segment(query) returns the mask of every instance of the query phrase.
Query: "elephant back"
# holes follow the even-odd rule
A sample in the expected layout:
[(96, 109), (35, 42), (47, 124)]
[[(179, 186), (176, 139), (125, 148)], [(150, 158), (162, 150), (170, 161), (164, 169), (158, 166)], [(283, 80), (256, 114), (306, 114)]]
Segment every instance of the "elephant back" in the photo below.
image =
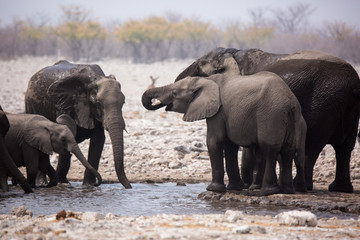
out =
[(54, 65), (45, 67), (33, 75), (29, 81), (28, 87), (25, 96), (25, 107), (26, 113), (34, 114), (38, 114), (46, 117), (52, 121), (56, 121), (56, 118), (60, 113), (57, 112), (56, 103), (56, 99), (54, 99), (48, 91), (51, 85), (59, 81), (66, 79), (86, 78), (89, 82), (98, 80), (100, 76), (101, 77), (105, 75), (101, 68), (97, 64), (92, 65), (82, 64), (73, 64), (65, 60), (62, 60), (55, 63)]

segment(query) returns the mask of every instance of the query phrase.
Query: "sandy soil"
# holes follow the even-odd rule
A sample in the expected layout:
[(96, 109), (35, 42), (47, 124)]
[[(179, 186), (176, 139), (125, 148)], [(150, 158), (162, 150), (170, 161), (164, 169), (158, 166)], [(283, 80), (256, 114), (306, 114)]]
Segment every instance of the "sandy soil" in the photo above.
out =
[[(127, 132), (124, 137), (125, 145), (125, 169), (128, 179), (132, 182), (209, 182), (211, 178), (211, 169), (206, 147), (206, 126), (205, 121), (190, 123), (182, 122), (182, 114), (160, 111), (154, 112), (148, 111), (142, 107), (140, 99), (142, 94), (151, 82), (149, 76), (159, 77), (155, 85), (160, 86), (173, 82), (175, 78), (193, 60), (160, 62), (149, 64), (134, 64), (120, 60), (104, 60), (98, 63), (106, 74), (114, 74), (122, 86), (122, 90), (126, 97), (126, 103), (123, 108)], [(226, 238), (240, 237), (246, 239), (258, 239), (277, 236), (281, 239), (285, 239), (291, 234), (292, 238), (322, 238), (329, 237), (346, 239), (360, 236), (360, 225), (358, 219), (320, 219), (316, 227), (296, 227), (280, 224), (276, 218), (268, 216), (258, 221), (256, 216), (242, 214), (237, 221), (220, 220), (217, 218), (225, 219), (227, 215), (217, 216), (200, 215), (182, 216), (163, 216), (143, 217), (140, 222), (135, 217), (113, 216), (96, 219), (90, 223), (74, 218), (67, 218), (63, 220), (55, 220), (55, 216), (28, 217), (0, 216), (0, 236), (6, 239), (48, 237), (59, 239), (74, 238), (78, 239), (80, 233), (71, 228), (75, 225), (84, 231), (104, 225), (104, 221), (112, 223), (108, 230), (108, 238), (115, 238), (110, 232), (122, 234), (115, 226), (121, 224), (128, 228), (130, 224), (135, 232), (127, 239), (174, 238)], [(315, 191), (306, 194), (284, 195), (280, 194), (261, 198), (246, 195), (246, 191), (242, 194), (220, 194), (204, 193), (201, 197), (210, 201), (235, 201), (259, 204), (302, 207), (318, 211), (335, 211), (360, 214), (360, 149), (357, 144), (352, 156), (351, 167), (351, 175), (355, 190), (355, 194), (339, 194), (329, 193), (326, 189), (335, 177), (335, 157), (331, 147), (327, 146), (317, 161), (314, 172), (314, 181)], [(23, 58), (10, 61), (0, 61), (0, 72), (1, 76), (0, 103), (5, 111), (16, 113), (24, 112), (24, 94), (29, 79), (37, 71), (59, 60), (52, 58)], [(111, 143), (108, 136), (100, 163), (99, 171), (105, 181), (117, 181), (112, 155)], [(68, 177), (71, 180), (82, 180), (84, 168), (74, 157)], [(249, 226), (249, 232), (243, 233), (235, 228), (244, 225)], [(88, 141), (80, 145), (86, 156)], [(56, 166), (57, 158), (54, 154), (51, 158), (52, 165)], [(214, 226), (203, 223), (207, 219), (214, 222)], [(186, 229), (189, 235), (183, 235), (179, 229)], [(19, 233), (20, 228), (29, 229)], [(13, 228), (15, 222), (20, 227)], [(160, 232), (153, 229), (162, 229)]]

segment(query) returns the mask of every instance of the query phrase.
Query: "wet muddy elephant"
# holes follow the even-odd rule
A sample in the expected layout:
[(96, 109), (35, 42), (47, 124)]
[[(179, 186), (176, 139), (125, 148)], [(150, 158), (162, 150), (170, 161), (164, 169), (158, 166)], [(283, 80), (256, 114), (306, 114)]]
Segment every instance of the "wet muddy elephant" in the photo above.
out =
[[(310, 191), (313, 187), (313, 169), (319, 154), (326, 144), (331, 144), (336, 152), (336, 178), (329, 186), (329, 191), (353, 192), (353, 187), (350, 178), (350, 156), (355, 144), (358, 127), (360, 104), (360, 82), (358, 74), (350, 64), (338, 58), (321, 52), (306, 50), (290, 54), (274, 54), (265, 52), (258, 49), (242, 50), (227, 48), (216, 48), (197, 60), (188, 67), (177, 77), (176, 81), (189, 76), (210, 76), (217, 73), (232, 73), (244, 75), (250, 75), (262, 71), (274, 72), (282, 78), (295, 95), (301, 104), (303, 116), (307, 124), (305, 172), (307, 188)], [(252, 160), (247, 160), (254, 157), (252, 151), (244, 150), (243, 155), (241, 174), (245, 184), (252, 184)]]
[[(262, 184), (261, 190), (263, 195), (273, 194), (278, 192), (289, 193), (294, 193), (292, 173), (292, 162), (295, 158), (298, 175), (296, 185), (298, 191), (306, 191), (304, 171), (306, 124), (301, 114), (301, 107), (295, 96), (281, 78), (271, 72), (262, 72), (249, 76), (227, 76), (223, 74), (214, 75), (208, 78), (196, 77), (189, 77), (169, 85), (148, 90), (143, 94), (142, 99), (143, 106), (150, 110), (155, 110), (160, 106), (166, 106), (166, 110), (184, 113), (183, 121), (193, 121), (206, 119), (207, 125), (207, 143), (212, 169), (212, 182), (206, 190), (222, 192), (228, 190), (243, 190), (244, 184), (240, 178), (237, 158), (239, 146), (249, 147), (253, 148), (260, 161), (254, 165), (258, 168), (256, 173), (261, 174)], [(279, 186), (277, 182), (276, 169), (277, 156), (281, 154)], [(225, 154), (226, 170), (229, 177), (229, 184), (225, 189), (223, 153)]]
[[(22, 166), (26, 167), (28, 181), (32, 187), (35, 187), (36, 177), (39, 170), (47, 175), (50, 180), (46, 187), (56, 186), (58, 182), (58, 176), (54, 169), (50, 163), (49, 156), (54, 152), (64, 155), (71, 156), (69, 152), (73, 153), (87, 169), (95, 175), (98, 180), (96, 185), (100, 185), (102, 180), (100, 175), (88, 162), (82, 153), (74, 138), (73, 134), (67, 126), (62, 124), (52, 122), (44, 117), (36, 114), (7, 114), (10, 124), (10, 128), (5, 138), (5, 143), (10, 154), (15, 163), (18, 167)], [(63, 123), (69, 122), (71, 120), (69, 116), (63, 114), (58, 117), (56, 121)]]
[(7, 116), (0, 105), (0, 187), (4, 192), (8, 192), (8, 175), (17, 181), (24, 191), (25, 193), (29, 193), (33, 192), (30, 185), (24, 176), (17, 167), (14, 161), (11, 157), (6, 147), (4, 138), (9, 129), (10, 125)]
[[(78, 143), (90, 138), (88, 160), (95, 169), (98, 169), (99, 163), (105, 140), (104, 128), (108, 131), (111, 139), (116, 173), (121, 184), (126, 188), (132, 188), (125, 174), (124, 165), (123, 132), (125, 128), (125, 123), (122, 114), (122, 107), (126, 98), (121, 91), (120, 83), (116, 80), (114, 76), (105, 76), (101, 68), (97, 65), (73, 64), (66, 61), (60, 61), (51, 66), (46, 67), (33, 75), (29, 82), (25, 97), (25, 104), (26, 112), (43, 115), (52, 121), (56, 121), (56, 118), (62, 114), (66, 114), (72, 117), (72, 125), (77, 126), (72, 129)], [(70, 166), (70, 157), (67, 155), (60, 154), (57, 169), (60, 182), (68, 182), (66, 176)], [(84, 176), (83, 184), (90, 185), (95, 185), (95, 176), (86, 169)]]

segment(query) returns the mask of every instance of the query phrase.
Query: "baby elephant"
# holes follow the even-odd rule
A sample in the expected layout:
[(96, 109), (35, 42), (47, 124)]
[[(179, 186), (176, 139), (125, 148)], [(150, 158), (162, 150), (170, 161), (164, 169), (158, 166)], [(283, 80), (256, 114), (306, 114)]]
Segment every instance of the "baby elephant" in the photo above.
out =
[[(242, 190), (245, 186), (240, 177), (237, 155), (240, 146), (254, 149), (256, 156), (254, 178), (262, 178), (261, 193), (267, 195), (280, 192), (295, 193), (292, 176), (292, 162), (294, 158), (297, 168), (296, 187), (297, 191), (306, 191), (304, 173), (306, 124), (301, 114), (301, 107), (297, 99), (282, 79), (278, 76), (269, 72), (262, 72), (253, 75), (245, 76), (231, 76), (220, 74), (205, 78), (199, 77), (189, 77), (166, 86), (148, 90), (143, 94), (142, 101), (144, 107), (150, 110), (155, 110), (166, 105), (166, 111), (172, 111), (184, 113), (183, 121), (193, 121), (206, 119), (207, 125), (207, 145), (211, 162), (212, 172), (212, 182), (206, 190), (225, 192), (223, 155), (225, 152), (226, 168), (229, 179), (228, 190)], [(279, 159), (280, 169), (279, 186), (277, 181), (276, 170), (276, 163)]]
[[(48, 176), (50, 180), (46, 187), (56, 186), (58, 182), (58, 177), (56, 172), (50, 163), (49, 156), (54, 152), (69, 155), (71, 151), (80, 160), (82, 164), (96, 176), (98, 180), (97, 185), (100, 185), (102, 180), (100, 175), (88, 162), (82, 153), (70, 129), (65, 125), (52, 122), (43, 116), (32, 114), (14, 114), (6, 113), (11, 127), (5, 137), (6, 146), (11, 156), (18, 167), (22, 166), (26, 166), (27, 176), (30, 186), (35, 187), (36, 178), (38, 170), (40, 170)], [(59, 122), (66, 122), (70, 116), (63, 114), (56, 120)]]

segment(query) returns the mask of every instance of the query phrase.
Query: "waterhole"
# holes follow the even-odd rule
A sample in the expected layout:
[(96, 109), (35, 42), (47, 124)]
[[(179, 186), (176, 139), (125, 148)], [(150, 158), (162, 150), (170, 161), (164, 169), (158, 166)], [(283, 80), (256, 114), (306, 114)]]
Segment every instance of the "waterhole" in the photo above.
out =
[[(98, 212), (105, 214), (110, 213), (120, 216), (150, 216), (160, 214), (176, 214), (180, 215), (207, 214), (221, 214), (230, 209), (242, 211), (247, 214), (266, 215), (275, 216), (281, 212), (299, 208), (282, 206), (262, 206), (255, 204), (247, 204), (232, 202), (228, 203), (224, 202), (206, 200), (197, 198), (199, 194), (205, 191), (206, 187), (206, 183), (190, 184), (186, 184), (186, 186), (179, 186), (175, 183), (166, 183), (156, 184), (136, 183), (132, 184), (133, 189), (125, 189), (120, 183), (108, 184), (103, 184), (98, 187), (83, 186), (80, 182), (72, 182), (71, 185), (60, 185), (50, 188), (40, 188), (34, 189), (35, 193), (25, 195), (20, 187), (12, 187), (10, 192), (0, 194), (0, 214), (10, 214), (13, 207), (17, 207), (23, 205), (35, 215), (44, 215), (55, 214), (63, 209), (67, 211)], [(332, 217), (332, 213), (321, 213), (322, 217)]]

